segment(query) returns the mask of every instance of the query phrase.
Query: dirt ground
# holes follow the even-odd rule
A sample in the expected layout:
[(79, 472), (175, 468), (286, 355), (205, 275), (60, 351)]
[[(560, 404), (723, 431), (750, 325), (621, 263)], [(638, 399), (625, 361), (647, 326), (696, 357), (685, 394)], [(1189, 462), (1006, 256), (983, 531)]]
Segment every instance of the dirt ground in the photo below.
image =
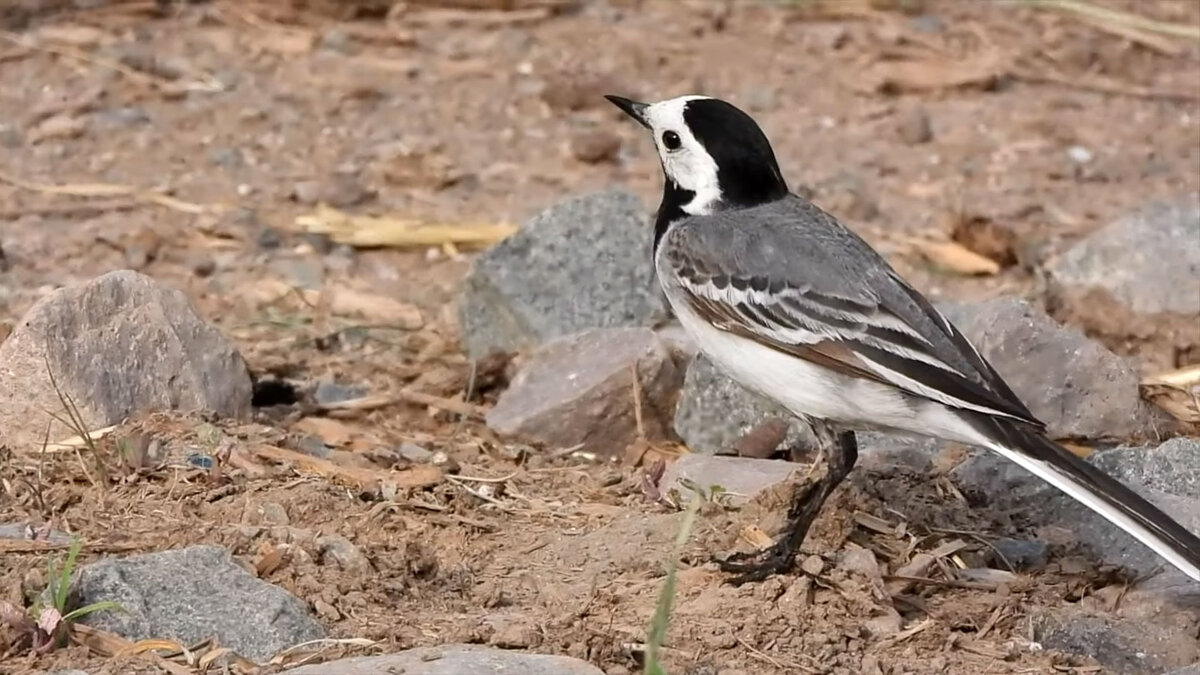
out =
[[(0, 102), (0, 334), (49, 290), (129, 266), (184, 290), (237, 343), (256, 374), (309, 383), (327, 377), (380, 393), (407, 387), (445, 400), (464, 393), (471, 368), (459, 351), (452, 303), (472, 254), (447, 246), (350, 250), (303, 231), (297, 220), (326, 202), (345, 211), (462, 224), (512, 224), (567, 196), (609, 187), (630, 188), (654, 208), (660, 179), (649, 142), (599, 96), (611, 92), (653, 100), (698, 91), (725, 97), (749, 109), (768, 132), (790, 183), (858, 229), (930, 296), (963, 299), (1038, 292), (1038, 264), (1075, 238), (1150, 200), (1200, 192), (1200, 50), (1195, 43), (1128, 28), (1122, 36), (1075, 16), (974, 2), (856, 2), (831, 12), (821, 4), (655, 0), (585, 4), (582, 11), (557, 12), (555, 2), (441, 3), (509, 6), (475, 11), (417, 2), (387, 18), (371, 3), (228, 2), (113, 2), (95, 9), (34, 16), (0, 10)], [(471, 415), (410, 402), (328, 416), (290, 405), (261, 408), (247, 425), (162, 415), (128, 421), (101, 441), (98, 459), (16, 447), (0, 458), (0, 522), (45, 523), (88, 540), (83, 558), (204, 543), (226, 545), (260, 575), (307, 601), (335, 637), (375, 640), (376, 646), (326, 645), (313, 659), (459, 641), (574, 655), (614, 673), (636, 672), (679, 514), (645, 497), (641, 466), (598, 464), (503, 443)], [(741, 587), (725, 585), (708, 556), (733, 544), (742, 517), (708, 506), (686, 552), (665, 656), (670, 673), (984, 673), (1099, 672), (1088, 660), (1029, 648), (1032, 615), (1078, 602), (1113, 579), (1088, 564), (1060, 564), (1014, 583), (898, 587), (836, 562), (861, 547), (891, 566), (960, 538), (959, 556), (985, 556), (990, 538), (1022, 532), (1020, 522), (963, 498), (946, 479), (861, 471), (828, 507), (806, 549), (826, 559), (814, 580), (799, 573)], [(415, 442), (459, 464), (458, 478), (385, 496), (320, 471), (293, 472), (261, 458), (207, 472), (186, 462), (195, 448), (288, 445), (308, 433), (339, 447), (334, 463), (373, 472), (395, 459), (384, 449)], [(418, 307), (422, 320), (397, 330), (336, 316), (297, 293), (277, 293), (280, 283), (366, 292)], [(0, 672), (31, 672), (70, 666), (96, 673), (159, 672), (156, 665), (75, 645), (44, 656), (9, 655)], [(945, 237), (957, 229), (959, 241), (1001, 263), (999, 274), (948, 274), (958, 260), (922, 254), (912, 237)], [(0, 587), (10, 601), (43, 582), (45, 551), (7, 551), (0, 561)], [(1200, 24), (1200, 4), (1186, 0), (1107, 2), (1164, 21)], [(342, 534), (366, 554), (371, 567), (350, 572), (325, 559), (313, 541), (320, 533)], [(152, 438), (172, 457), (162, 468), (121, 467), (117, 443)], [(496, 384), (476, 377), (480, 406), (495, 398)], [(884, 630), (898, 611), (904, 631)]]

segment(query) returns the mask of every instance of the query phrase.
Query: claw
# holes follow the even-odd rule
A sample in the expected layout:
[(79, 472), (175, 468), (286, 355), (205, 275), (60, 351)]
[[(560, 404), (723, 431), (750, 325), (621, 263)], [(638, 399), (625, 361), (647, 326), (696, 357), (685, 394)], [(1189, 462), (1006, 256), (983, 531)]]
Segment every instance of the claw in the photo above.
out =
[(790, 546), (788, 541), (785, 539), (770, 546), (754, 551), (734, 553), (724, 558), (715, 560), (722, 571), (736, 574), (726, 581), (736, 586), (765, 579), (775, 574), (787, 572), (794, 562), (795, 550)]

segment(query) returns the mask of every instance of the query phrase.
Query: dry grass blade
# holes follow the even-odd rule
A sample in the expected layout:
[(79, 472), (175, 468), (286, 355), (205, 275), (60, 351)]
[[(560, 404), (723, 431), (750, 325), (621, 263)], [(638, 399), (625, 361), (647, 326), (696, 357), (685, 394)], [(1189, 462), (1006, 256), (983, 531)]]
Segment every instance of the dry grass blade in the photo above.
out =
[(118, 424), (109, 426), (87, 432), (86, 436), (76, 435), (70, 438), (53, 443), (46, 444), (44, 449), (47, 451), (62, 451), (73, 450), (81, 448), (89, 448), (93, 446), (94, 442), (102, 439), (118, 428)]
[[(115, 634), (82, 624), (73, 624), (72, 629), (72, 640), (104, 656), (116, 656), (120, 654), (136, 654), (136, 644)], [(155, 666), (172, 675), (194, 675), (194, 671), (190, 668), (170, 661), (148, 650), (142, 655), (153, 662)]]
[(365, 216), (351, 215), (323, 205), (315, 213), (295, 218), (296, 225), (308, 232), (327, 235), (335, 242), (363, 248), (429, 246), (449, 244), (483, 246), (490, 245), (514, 233), (517, 227), (505, 224), (438, 224), (410, 218)]
[(1151, 401), (1185, 424), (1200, 424), (1200, 364), (1159, 374), (1144, 378), (1140, 384), (1143, 397)]
[(319, 405), (315, 408), (321, 412), (336, 412), (367, 411), (390, 406), (401, 402), (426, 406), (466, 416), (475, 419), (483, 419), (487, 413), (485, 408), (458, 400), (409, 390), (402, 390), (393, 394), (382, 394)]
[(225, 87), (213, 77), (205, 74), (196, 80), (185, 82), (178, 82), (132, 68), (122, 63), (93, 55), (79, 49), (64, 45), (51, 46), (39, 44), (21, 35), (5, 31), (0, 31), (0, 38), (24, 48), (51, 54), (79, 63), (97, 66), (119, 73), (133, 82), (168, 92), (220, 92)]
[(1042, 9), (1051, 10), (1078, 16), (1086, 20), (1090, 23), (1129, 28), (1140, 31), (1190, 39), (1200, 41), (1200, 27), (1187, 24), (1158, 21), (1137, 15), (1104, 7), (1081, 0), (1005, 0), (1010, 4), (1020, 4)]
[(126, 185), (103, 183), (90, 183), (53, 185), (34, 183), (0, 170), (0, 182), (9, 184), (22, 189), (48, 194), (82, 197), (128, 197), (138, 202), (156, 204), (174, 210), (191, 214), (219, 213), (224, 211), (225, 207), (221, 205), (206, 205), (189, 202), (155, 192)]

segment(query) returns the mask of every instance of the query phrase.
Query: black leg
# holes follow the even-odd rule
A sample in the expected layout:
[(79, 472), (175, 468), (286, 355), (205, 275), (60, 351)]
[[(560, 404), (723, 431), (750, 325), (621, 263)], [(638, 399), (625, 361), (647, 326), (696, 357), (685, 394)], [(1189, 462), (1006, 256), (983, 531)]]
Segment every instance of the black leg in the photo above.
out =
[(807, 481), (797, 486), (793, 494), (785, 528), (774, 544), (758, 551), (735, 554), (717, 562), (723, 571), (738, 574), (729, 581), (735, 585), (761, 580), (789, 569), (808, 531), (827, 499), (854, 467), (858, 453), (857, 443), (854, 433), (849, 431), (837, 433), (823, 425), (814, 425), (826, 466), (824, 472), (816, 482)]

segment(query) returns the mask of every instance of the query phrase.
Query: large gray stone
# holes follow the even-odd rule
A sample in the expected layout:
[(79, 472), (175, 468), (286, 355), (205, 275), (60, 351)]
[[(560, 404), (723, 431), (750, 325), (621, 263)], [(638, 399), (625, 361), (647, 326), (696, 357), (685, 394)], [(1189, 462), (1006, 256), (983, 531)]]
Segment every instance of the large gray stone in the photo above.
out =
[(980, 303), (942, 306), (942, 310), (995, 368), (1036, 417), (1045, 422), (1051, 437), (1094, 440), (1107, 439), (1123, 441), (1158, 438), (1171, 423), (1162, 413), (1145, 402), (1140, 396), (1138, 374), (1128, 362), (1076, 330), (1062, 326), (1023, 299), (1002, 297)]
[(649, 328), (609, 328), (591, 330), (557, 339), (534, 351), (487, 416), (487, 424), (499, 433), (558, 448), (578, 446), (580, 450), (608, 456), (620, 454), (637, 436), (633, 374), (636, 366), (640, 392), (643, 430), (648, 441), (669, 439), (671, 413), (683, 378), (669, 347)]
[(603, 671), (581, 660), (563, 656), (524, 653), (464, 644), (452, 644), (438, 647), (422, 647), (386, 655), (350, 658), (318, 664), (307, 665), (284, 671), (290, 675), (378, 675), (384, 673), (394, 673), (408, 675), (584, 675), (603, 675)]
[(807, 471), (808, 465), (788, 461), (711, 455), (689, 453), (679, 458), (668, 466), (659, 483), (660, 491), (665, 494), (672, 490), (676, 491), (682, 501), (688, 501), (696, 494), (686, 486), (685, 481), (689, 481), (707, 494), (717, 485), (729, 496), (731, 503), (738, 504), (747, 502), (763, 491), (785, 480), (795, 471)]
[(781, 447), (801, 446), (812, 441), (812, 434), (808, 427), (774, 402), (746, 389), (726, 375), (701, 354), (693, 359), (687, 369), (674, 418), (674, 430), (692, 452), (712, 454), (728, 452), (744, 435), (764, 422), (774, 419), (784, 421), (789, 425)]
[[(994, 505), (1004, 510), (1012, 509), (1034, 525), (1057, 525), (1069, 529), (1077, 540), (1091, 548), (1102, 561), (1127, 566), (1143, 574), (1164, 566), (1174, 570), (1156, 554), (1119, 528), (1097, 514), (1015, 464), (991, 452), (980, 452), (956, 467), (952, 473), (959, 485), (986, 497)], [(1177, 438), (1157, 446), (1116, 448), (1092, 453), (1087, 460), (1123, 482), (1177, 520), (1189, 531), (1200, 532), (1200, 491), (1197, 480), (1200, 475), (1200, 439)], [(1184, 581), (1175, 595), (1191, 594), (1200, 599), (1200, 582)]]
[(245, 361), (220, 331), (200, 317), (185, 295), (138, 273), (126, 270), (105, 274), (83, 285), (57, 290), (33, 306), (0, 347), (0, 445), (30, 449), (41, 444), (49, 427), (51, 442), (74, 434), (72, 429), (52, 419), (52, 414), (64, 418), (64, 407), (52, 383), (48, 367), (62, 393), (74, 403), (89, 430), (115, 424), (135, 412), (154, 410), (206, 410), (230, 417), (245, 417), (250, 411), (252, 385)]
[(468, 354), (476, 358), (493, 349), (519, 350), (537, 346), (549, 340), (591, 328), (647, 325), (665, 315), (651, 264), (652, 231), (640, 200), (626, 192), (608, 191), (571, 199), (548, 209), (524, 224), (519, 231), (477, 257), (465, 279), (458, 306), (463, 345)]
[(1089, 288), (1102, 289), (1123, 305), (1144, 314), (1175, 313), (1196, 316), (1200, 313), (1200, 196), (1192, 195), (1188, 199), (1173, 203), (1156, 203), (1120, 219), (1092, 233), (1068, 249), (1047, 268), (1050, 281), (1068, 288), (1084, 289)]
[(284, 590), (255, 578), (233, 560), (229, 552), (217, 546), (194, 546), (188, 548), (100, 561), (83, 567), (74, 589), (81, 605), (110, 600), (119, 604), (126, 612), (105, 611), (88, 614), (81, 622), (132, 639), (165, 638), (189, 645), (214, 636), (220, 644), (254, 661), (265, 662), (282, 649), (326, 636), (324, 628), (310, 616), (304, 603)]
[(1154, 203), (1102, 227), (1073, 245), (1047, 266), (1048, 304), (1055, 317), (1099, 336), (1115, 349), (1135, 355), (1148, 370), (1164, 370), (1180, 365), (1178, 355), (1200, 351), (1200, 195), (1192, 194), (1176, 201)]
[(1034, 622), (1035, 639), (1045, 647), (1090, 657), (1114, 672), (1124, 675), (1156, 675), (1170, 669), (1188, 665), (1200, 657), (1200, 651), (1194, 636), (1181, 629), (1166, 625), (1072, 612), (1065, 612), (1055, 615), (1043, 615)]

